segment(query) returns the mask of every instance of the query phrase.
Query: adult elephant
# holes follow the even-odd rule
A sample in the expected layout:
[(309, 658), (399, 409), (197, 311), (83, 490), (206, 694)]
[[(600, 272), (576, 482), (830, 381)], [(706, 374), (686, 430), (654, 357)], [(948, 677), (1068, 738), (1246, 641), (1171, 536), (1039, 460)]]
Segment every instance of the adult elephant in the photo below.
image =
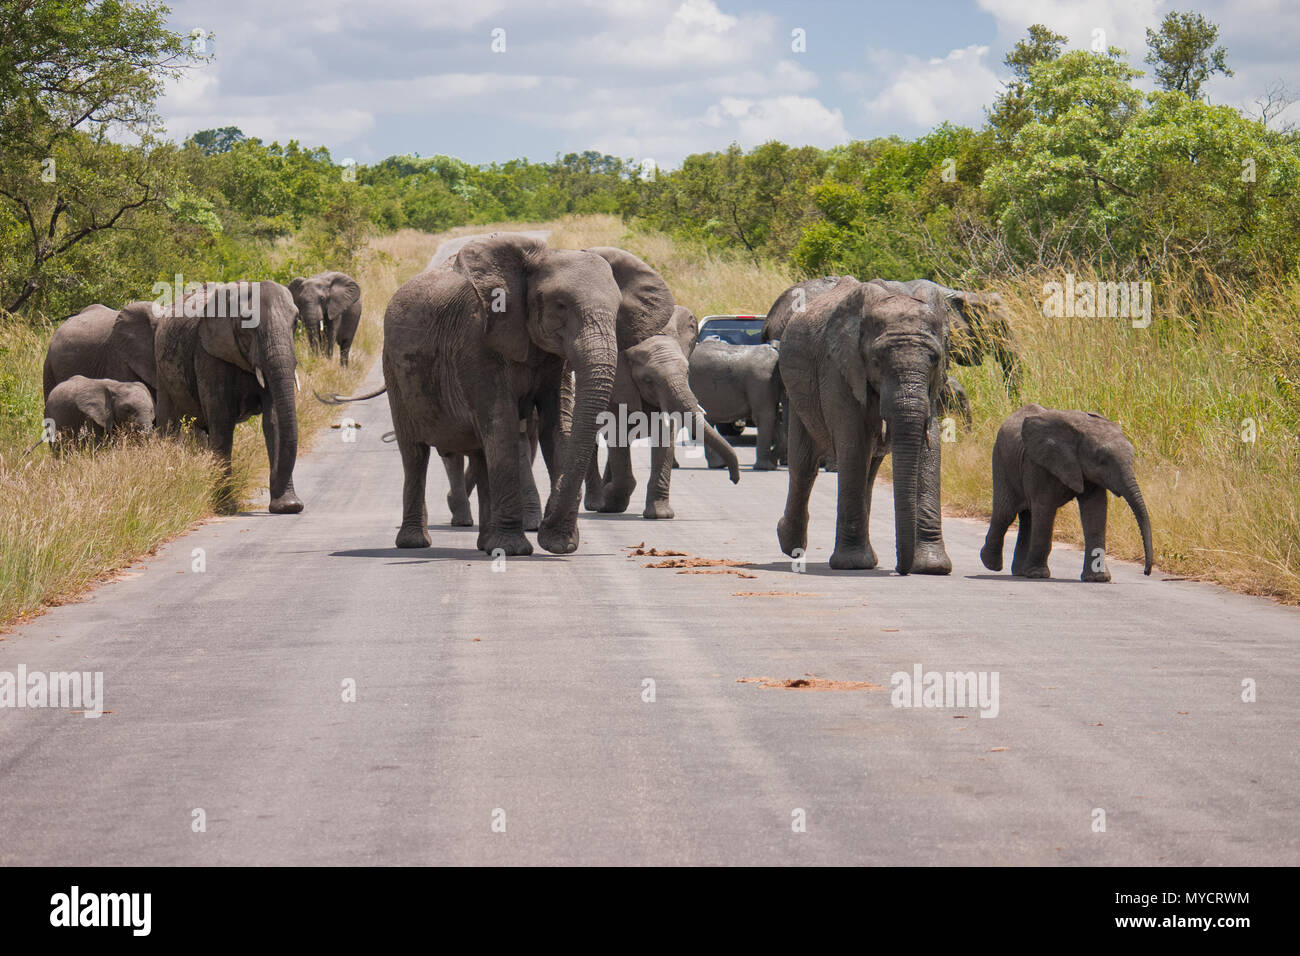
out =
[(323, 352), (327, 358), (332, 358), (334, 345), (338, 344), (341, 367), (347, 367), (350, 349), (360, 321), (362, 311), (360, 287), (352, 277), (337, 271), (328, 271), (306, 278), (294, 278), (288, 286), (307, 334), (309, 346), (313, 353)]
[[(756, 422), (757, 430), (754, 470), (774, 470), (783, 451), (778, 431), (782, 387), (779, 369), (777, 348), (772, 344), (738, 345), (717, 341), (704, 341), (696, 347), (690, 359), (690, 386), (708, 412), (709, 420), (716, 425), (744, 420)], [(710, 466), (715, 465), (710, 454)]]
[[(518, 234), (496, 234), (466, 244), (449, 264), (420, 273), (397, 291), (386, 309), (383, 365), (395, 432), (405, 471), (402, 524), (395, 541), (398, 547), (427, 547), (426, 477), (430, 450), (469, 456), (478, 476), (480, 550), (518, 556), (533, 553), (523, 529), (519, 423), (537, 409), (540, 446), (553, 481), (538, 533), (538, 544), (552, 553), (572, 553), (579, 545), (577, 514), (582, 483), (596, 440), (597, 416), (608, 404), (618, 361), (616, 318), (622, 296), (607, 260), (590, 252), (548, 249), (542, 241)], [(560, 448), (560, 388), (566, 361), (576, 377), (572, 426), (565, 448)]]
[(209, 284), (187, 297), (159, 320), (155, 340), (158, 387), (157, 418), (160, 427), (175, 432), (186, 417), (207, 432), (210, 446), (229, 472), (235, 425), (260, 412), (270, 467), (271, 513), (301, 513), (303, 504), (294, 491), (292, 476), (297, 454), (296, 365), (293, 336), (298, 313), (288, 289), (272, 281)]
[(43, 396), (46, 400), (57, 385), (77, 375), (88, 378), (143, 383), (154, 397), (157, 389), (154, 337), (158, 318), (164, 311), (153, 302), (136, 301), (117, 311), (101, 304), (95, 304), (70, 317), (55, 330), (49, 342), (43, 368)]
[(910, 293), (898, 283), (842, 279), (807, 299), (804, 309), (792, 312), (782, 331), (779, 369), (790, 399), (788, 498), (777, 530), (781, 547), (786, 554), (807, 553), (808, 498), (822, 457), (829, 455), (838, 460), (838, 499), (836, 545), (829, 564), (836, 569), (872, 569), (877, 563), (868, 535), (871, 490), (883, 456), (892, 450), (898, 573), (950, 574), (951, 562), (943, 545), (939, 491), (940, 441), (936, 410), (947, 367), (947, 320), (937, 294)]
[[(706, 414), (689, 385), (689, 358), (695, 346), (697, 322), (691, 311), (677, 304), (659, 272), (631, 253), (614, 247), (599, 247), (589, 250), (607, 260), (622, 294), (616, 323), (619, 351), (617, 376), (605, 421), (615, 427), (604, 429), (609, 456), (603, 477), (592, 460), (587, 477), (586, 509), (606, 513), (623, 513), (637, 484), (631, 466), (631, 434), (619, 434), (618, 422), (648, 422), (666, 412), (691, 428), (691, 435), (724, 460), (733, 482), (739, 481), (739, 466), (734, 450), (706, 419)], [(649, 519), (668, 519), (675, 516), (669, 500), (676, 429), (660, 427), (651, 430), (651, 470), (642, 517)]]

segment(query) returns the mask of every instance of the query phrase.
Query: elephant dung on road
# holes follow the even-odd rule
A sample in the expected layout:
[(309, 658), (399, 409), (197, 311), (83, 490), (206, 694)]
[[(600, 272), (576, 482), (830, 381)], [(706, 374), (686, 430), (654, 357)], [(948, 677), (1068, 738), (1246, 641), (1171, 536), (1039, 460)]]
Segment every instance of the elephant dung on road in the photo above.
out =
[(156, 394), (157, 382), (154, 339), (157, 323), (164, 310), (154, 302), (136, 301), (117, 311), (96, 303), (65, 320), (51, 336), (43, 367), (43, 394), (46, 399), (58, 384), (76, 375), (88, 378), (143, 383), (152, 396)]
[(1003, 542), (1010, 523), (1020, 517), (1011, 574), (1033, 578), (1050, 578), (1048, 563), (1056, 511), (1072, 499), (1077, 499), (1085, 542), (1082, 580), (1104, 582), (1112, 578), (1104, 562), (1108, 491), (1124, 499), (1135, 515), (1144, 542), (1145, 574), (1150, 575), (1153, 564), (1153, 546), (1149, 515), (1135, 476), (1133, 447), (1117, 424), (1093, 412), (1054, 410), (1030, 403), (1013, 413), (999, 429), (992, 455), (993, 512), (981, 559), (986, 568), (999, 572), (1003, 566)]
[(338, 344), (341, 367), (347, 367), (351, 347), (362, 315), (361, 291), (356, 281), (343, 272), (328, 271), (306, 278), (294, 278), (288, 286), (307, 334), (310, 349), (314, 353), (324, 352), (326, 358), (332, 358), (334, 343)]
[(950, 574), (952, 565), (942, 540), (939, 488), (940, 440), (935, 406), (946, 376), (947, 318), (936, 293), (908, 293), (900, 284), (876, 280), (863, 284), (849, 277), (824, 287), (788, 316), (780, 338), (780, 372), (790, 400), (789, 446), (789, 486), (785, 512), (778, 524), (778, 538), (785, 554), (807, 553), (808, 498), (822, 457), (831, 456), (838, 462), (838, 498), (836, 544), (829, 564), (835, 569), (867, 569), (877, 565), (868, 532), (872, 485), (884, 455), (892, 450), (898, 573)]
[(133, 430), (146, 435), (153, 430), (155, 410), (153, 399), (144, 383), (89, 378), (75, 375), (55, 386), (45, 400), (44, 418), (53, 425), (55, 443), (59, 443), (85, 435), (93, 439), (105, 438), (120, 430)]
[(757, 422), (755, 470), (774, 470), (781, 455), (778, 427), (782, 389), (777, 347), (770, 343), (755, 345), (735, 345), (718, 341), (705, 341), (697, 345), (690, 359), (690, 386), (707, 412), (709, 421), (717, 425), (745, 420)]
[(298, 442), (296, 357), (293, 338), (298, 312), (289, 290), (273, 281), (208, 284), (176, 305), (158, 322), (155, 345), (158, 386), (157, 418), (160, 428), (177, 431), (186, 417), (207, 432), (210, 446), (222, 462), (229, 478), (234, 426), (260, 412), (270, 468), (271, 513), (300, 513), (304, 506), (294, 490), (292, 478)]

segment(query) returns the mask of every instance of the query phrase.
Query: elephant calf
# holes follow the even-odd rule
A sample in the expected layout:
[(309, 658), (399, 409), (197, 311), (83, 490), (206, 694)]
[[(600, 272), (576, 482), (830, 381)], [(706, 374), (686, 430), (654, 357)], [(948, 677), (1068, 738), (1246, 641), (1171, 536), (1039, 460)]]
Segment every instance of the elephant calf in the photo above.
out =
[(46, 399), (44, 415), (47, 422), (52, 422), (56, 440), (64, 440), (86, 434), (94, 438), (104, 438), (121, 429), (133, 429), (143, 433), (152, 432), (155, 412), (154, 402), (146, 386), (138, 382), (124, 382), (108, 379), (92, 379), (76, 374), (55, 386)]
[[(782, 388), (778, 366), (779, 354), (773, 344), (739, 345), (706, 340), (697, 346), (690, 358), (690, 385), (714, 426), (749, 419), (757, 425), (755, 470), (775, 470), (781, 452), (778, 433), (779, 408)], [(709, 450), (707, 454), (710, 467), (721, 467), (723, 462)]]
[(1031, 403), (1012, 414), (1000, 428), (992, 453), (993, 515), (980, 559), (989, 570), (1001, 571), (1003, 540), (1012, 521), (1020, 517), (1012, 568), (1013, 575), (1035, 578), (1050, 578), (1048, 564), (1056, 511), (1072, 499), (1077, 499), (1086, 543), (1082, 581), (1110, 581), (1105, 561), (1105, 540), (1108, 490), (1123, 498), (1134, 512), (1143, 537), (1146, 575), (1151, 573), (1153, 558), (1151, 529), (1147, 510), (1134, 473), (1134, 449), (1118, 425), (1096, 413), (1048, 409)]

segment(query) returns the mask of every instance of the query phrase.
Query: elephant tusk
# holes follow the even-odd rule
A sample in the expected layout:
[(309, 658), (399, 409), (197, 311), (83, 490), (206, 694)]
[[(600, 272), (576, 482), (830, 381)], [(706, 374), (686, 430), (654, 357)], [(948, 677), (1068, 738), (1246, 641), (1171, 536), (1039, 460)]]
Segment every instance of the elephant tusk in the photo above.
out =
[(264, 388), (266, 387), (263, 375), (260, 367), (255, 367), (254, 371), (255, 375), (260, 387)]
[(295, 392), (301, 392), (301, 388), (299, 378), (297, 372), (295, 368), (294, 376), (295, 382)]

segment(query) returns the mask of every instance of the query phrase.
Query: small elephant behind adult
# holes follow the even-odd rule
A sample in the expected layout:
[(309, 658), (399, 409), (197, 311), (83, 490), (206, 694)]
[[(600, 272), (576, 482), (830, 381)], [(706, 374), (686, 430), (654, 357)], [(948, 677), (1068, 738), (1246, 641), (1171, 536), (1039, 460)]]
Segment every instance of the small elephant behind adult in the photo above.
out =
[(310, 350), (314, 353), (323, 352), (327, 358), (332, 358), (334, 345), (338, 344), (341, 367), (348, 367), (349, 354), (360, 320), (362, 311), (360, 287), (354, 279), (342, 272), (328, 271), (306, 278), (294, 278), (288, 286), (306, 331)]
[[(716, 425), (743, 420), (756, 422), (757, 428), (756, 450), (754, 470), (776, 470), (781, 449), (778, 428), (782, 388), (779, 370), (779, 353), (775, 344), (735, 345), (718, 341), (704, 341), (696, 347), (690, 359), (690, 386), (707, 412), (708, 420)], [(710, 467), (721, 467), (723, 462), (710, 451), (708, 457)]]
[(945, 415), (958, 414), (967, 430), (971, 427), (973, 420), (969, 398), (963, 386), (955, 378), (948, 376), (944, 387), (939, 396), (938, 403), (939, 411)]
[[(521, 473), (520, 492), (523, 501), (522, 514), (524, 531), (538, 531), (542, 517), (542, 503), (533, 474), (533, 467), (539, 447), (540, 419), (535, 409), (527, 419), (521, 419), (519, 456)], [(452, 526), (469, 527), (475, 525), (469, 498), (481, 480), (475, 461), (462, 454), (448, 453), (441, 455), (449, 486), (447, 500)]]
[(1050, 578), (1048, 563), (1056, 511), (1070, 500), (1077, 498), (1085, 541), (1082, 580), (1103, 582), (1112, 579), (1104, 561), (1108, 491), (1124, 499), (1134, 514), (1142, 534), (1146, 574), (1150, 575), (1153, 564), (1152, 534), (1148, 512), (1135, 475), (1133, 447), (1117, 424), (1094, 412), (1055, 410), (1031, 403), (1014, 412), (999, 429), (992, 456), (993, 513), (981, 559), (987, 569), (1001, 571), (1004, 537), (1013, 519), (1020, 518), (1011, 574), (1033, 578)]
[(97, 303), (68, 318), (55, 330), (48, 344), (43, 369), (43, 394), (46, 399), (56, 386), (74, 376), (145, 384), (151, 396), (156, 396), (157, 380), (154, 342), (157, 323), (164, 310), (151, 301), (136, 301), (118, 310)]
[(154, 429), (155, 404), (146, 386), (138, 382), (124, 382), (108, 379), (94, 379), (76, 374), (55, 386), (45, 400), (44, 415), (47, 423), (52, 423), (55, 443), (59, 443), (80, 438), (104, 439), (119, 431), (133, 430), (146, 435)]

